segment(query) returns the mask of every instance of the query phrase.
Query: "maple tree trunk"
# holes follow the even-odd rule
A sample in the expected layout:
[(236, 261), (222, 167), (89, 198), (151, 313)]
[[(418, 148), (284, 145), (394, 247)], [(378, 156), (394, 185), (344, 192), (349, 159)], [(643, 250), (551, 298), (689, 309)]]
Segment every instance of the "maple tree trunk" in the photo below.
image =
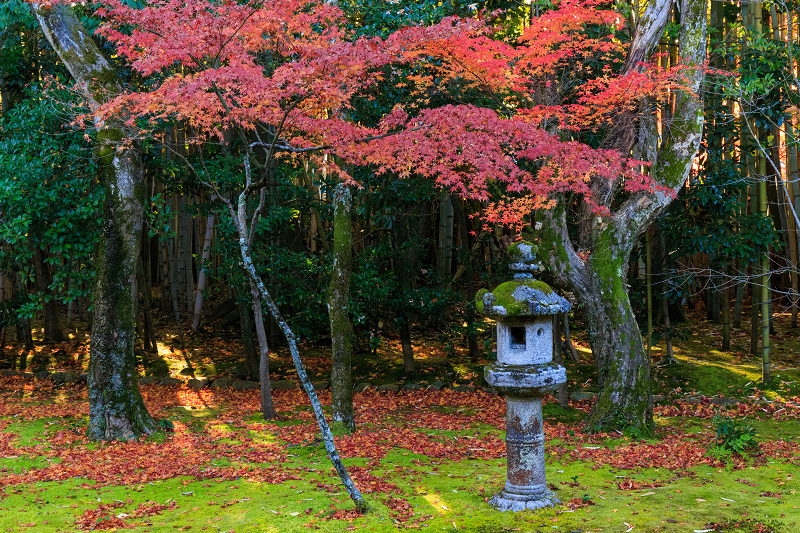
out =
[(334, 204), (333, 265), (331, 278), (328, 288), (327, 303), (331, 333), (332, 363), (331, 371), (332, 421), (342, 423), (351, 431), (355, 431), (352, 385), (352, 371), (351, 367), (353, 330), (349, 315), (350, 281), (352, 270), (352, 224), (350, 214), (352, 198), (349, 188), (345, 183), (338, 183), (335, 189), (333, 200)]
[(630, 250), (601, 240), (587, 265), (582, 294), (582, 300), (585, 305), (589, 336), (597, 370), (599, 388), (597, 402), (586, 421), (587, 426), (594, 430), (604, 431), (618, 429), (630, 429), (641, 434), (651, 434), (653, 429), (650, 365), (639, 328), (630, 304), (627, 286), (627, 264)]
[[(577, 241), (573, 241), (567, 221), (567, 209), (563, 200), (552, 209), (543, 212), (540, 252), (560, 283), (572, 289), (584, 304), (589, 325), (589, 338), (598, 371), (599, 390), (597, 402), (586, 423), (590, 430), (628, 430), (644, 435), (651, 433), (653, 428), (650, 374), (650, 362), (629, 301), (627, 279), (629, 255), (639, 236), (672, 201), (687, 179), (702, 134), (703, 102), (687, 92), (675, 92), (674, 110), (668, 122), (670, 135), (660, 141), (645, 117), (640, 134), (641, 151), (659, 163), (650, 168), (655, 182), (672, 190), (632, 194), (607, 217), (597, 217), (586, 204), (579, 218)], [(679, 55), (691, 64), (700, 65), (705, 61), (706, 39), (706, 3), (698, 0), (682, 0)], [(638, 27), (635, 40), (661, 37), (663, 26), (650, 28)], [(701, 68), (690, 73), (689, 90), (697, 92), (705, 76)], [(633, 42), (630, 52), (653, 49), (650, 42)], [(641, 25), (662, 24), (659, 18), (642, 18)], [(659, 0), (668, 6), (672, 2)], [(629, 69), (636, 67), (629, 61)]]
[[(156, 424), (148, 413), (138, 388), (136, 361), (134, 352), (137, 293), (136, 278), (143, 218), (143, 171), (137, 146), (116, 146), (124, 137), (123, 131), (112, 124), (99, 122), (95, 124), (98, 134), (99, 173), (105, 189), (104, 211), (99, 249), (96, 262), (96, 283), (93, 302), (94, 308), (88, 376), (88, 392), (90, 412), (88, 436), (94, 440), (130, 440), (157, 430)], [(107, 90), (120, 90), (116, 74), (69, 6), (57, 4), (51, 6), (33, 2), (34, 12), (46, 37), (74, 78), (92, 107), (105, 97)]]

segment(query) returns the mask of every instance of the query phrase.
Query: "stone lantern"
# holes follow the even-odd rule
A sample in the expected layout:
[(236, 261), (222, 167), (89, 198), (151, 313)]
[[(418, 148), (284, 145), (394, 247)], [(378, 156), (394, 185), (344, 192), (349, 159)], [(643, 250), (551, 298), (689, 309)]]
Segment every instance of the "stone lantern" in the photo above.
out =
[(493, 497), (490, 503), (499, 510), (520, 511), (526, 509), (536, 509), (559, 504), (559, 500), (547, 487), (545, 476), (544, 441), (542, 410), (542, 397), (557, 390), (559, 385), (566, 382), (566, 368), (553, 362), (553, 316), (570, 310), (571, 304), (545, 283), (533, 279), (532, 273), (541, 268), (535, 258), (536, 245), (525, 242), (512, 245), (509, 251), (514, 262), (509, 266), (515, 273), (513, 281), (504, 282), (491, 292), (483, 290), (476, 297), (479, 311), (497, 319), (497, 362), (485, 367), (486, 382), (505, 395), (507, 403), (507, 482), (503, 491)]

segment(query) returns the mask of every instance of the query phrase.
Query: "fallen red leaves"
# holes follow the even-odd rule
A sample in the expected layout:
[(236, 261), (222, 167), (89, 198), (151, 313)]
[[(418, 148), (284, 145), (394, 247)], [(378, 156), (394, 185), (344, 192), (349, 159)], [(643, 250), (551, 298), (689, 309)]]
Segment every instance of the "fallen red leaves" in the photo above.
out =
[(86, 511), (75, 520), (75, 526), (81, 530), (107, 530), (124, 529), (133, 527), (122, 519), (112, 514), (111, 510), (121, 507), (122, 504), (102, 504), (96, 509), (91, 509)]
[(581, 508), (584, 508), (589, 506), (596, 505), (591, 499), (587, 498), (574, 498), (569, 500), (566, 505), (573, 510)]
[[(129, 443), (108, 443), (98, 447), (90, 446), (84, 434), (86, 407), (85, 385), (58, 390), (44, 382), (5, 376), (0, 379), (0, 416), (13, 417), (0, 420), (0, 454), (4, 457), (27, 456), (45, 458), (48, 464), (19, 473), (0, 472), (0, 486), (82, 477), (86, 486), (132, 485), (184, 476), (200, 479), (219, 479), (277, 483), (298, 479), (306, 473), (286, 464), (295, 447), (309, 446), (324, 453), (317, 438), (318, 432), (303, 391), (275, 391), (274, 400), (277, 411), (294, 412), (291, 425), (252, 421), (260, 406), (259, 392), (146, 386), (141, 389), (150, 412), (159, 417), (174, 416), (174, 407), (209, 410), (215, 416), (175, 422), (175, 431), (159, 441), (150, 439)], [(353, 479), (363, 492), (398, 496), (401, 489), (372, 472), (380, 460), (393, 451), (422, 456), (411, 460), (412, 468), (391, 474), (409, 476), (428, 475), (429, 459), (456, 461), (467, 459), (504, 459), (505, 445), (500, 432), (490, 429), (467, 431), (476, 427), (505, 428), (505, 400), (482, 392), (406, 391), (400, 394), (360, 393), (354, 398), (359, 429), (355, 434), (336, 437), (337, 448), (343, 457), (362, 457), (372, 460), (369, 466), (351, 468)], [(597, 468), (635, 469), (655, 466), (681, 472), (700, 464), (721, 466), (718, 460), (705, 454), (714, 443), (713, 434), (686, 434), (675, 428), (663, 430), (660, 441), (627, 440), (610, 448), (604, 444), (612, 437), (618, 442), (620, 435), (584, 434), (578, 425), (545, 424), (547, 453), (561, 461), (583, 461)], [(762, 405), (740, 404), (724, 408), (735, 416), (761, 413), (775, 417), (797, 417), (800, 402)], [(775, 440), (765, 441), (753, 459), (759, 465), (769, 457), (800, 464), (798, 443)], [(30, 420), (47, 416), (53, 427), (30, 445), (21, 447), (16, 435), (8, 430), (18, 420)], [(659, 416), (699, 416), (707, 419), (721, 408), (708, 402), (656, 407)], [(328, 492), (342, 490), (332, 474), (315, 483)], [(619, 482), (619, 488), (627, 491), (655, 485), (625, 479)], [(86, 523), (109, 521), (102, 508), (83, 517)], [(389, 499), (400, 517), (404, 513), (402, 503)], [(220, 457), (228, 460), (228, 467), (213, 464)], [(745, 466), (744, 460), (733, 458), (736, 469)], [(330, 402), (330, 392), (320, 394), (323, 403)], [(587, 401), (576, 405), (588, 409)]]
[(415, 514), (413, 508), (406, 499), (399, 498), (390, 496), (384, 499), (384, 503), (388, 507), (392, 518), (400, 522), (404, 522), (412, 518)]
[(370, 493), (375, 492), (401, 494), (404, 492), (396, 485), (388, 482), (373, 474), (368, 467), (350, 467), (349, 472), (354, 481), (363, 493)]
[(722, 407), (714, 403), (712, 397), (698, 397), (699, 403), (679, 400), (670, 405), (662, 405), (654, 407), (654, 414), (661, 417), (671, 417), (676, 416), (695, 417), (709, 420), (722, 411), (728, 416), (735, 418), (755, 417), (764, 415), (777, 420), (800, 419), (800, 397), (794, 397), (784, 402), (754, 402), (748, 401)]
[(155, 516), (161, 514), (166, 510), (172, 510), (178, 507), (177, 503), (173, 501), (168, 504), (160, 504), (153, 501), (149, 501), (139, 505), (130, 515), (131, 518), (138, 518)]
[(617, 485), (620, 490), (626, 491), (639, 490), (643, 488), (654, 488), (659, 487), (664, 485), (666, 483), (656, 480), (648, 482), (642, 482), (634, 480), (630, 478), (626, 478), (620, 481), (619, 481)]

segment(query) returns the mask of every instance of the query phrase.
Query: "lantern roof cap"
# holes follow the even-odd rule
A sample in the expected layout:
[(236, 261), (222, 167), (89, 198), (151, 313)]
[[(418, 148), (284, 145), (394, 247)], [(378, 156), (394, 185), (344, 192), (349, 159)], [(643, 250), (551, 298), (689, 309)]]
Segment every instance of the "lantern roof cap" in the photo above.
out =
[(491, 292), (484, 289), (478, 292), (476, 296), (476, 304), (478, 311), (488, 316), (499, 316), (503, 317), (518, 316), (545, 316), (568, 312), (571, 308), (571, 303), (557, 294), (547, 283), (533, 279), (531, 272), (543, 269), (535, 257), (537, 246), (532, 243), (524, 241), (513, 244), (508, 250), (512, 261), (509, 265), (510, 269), (515, 272), (514, 279), (501, 284)]

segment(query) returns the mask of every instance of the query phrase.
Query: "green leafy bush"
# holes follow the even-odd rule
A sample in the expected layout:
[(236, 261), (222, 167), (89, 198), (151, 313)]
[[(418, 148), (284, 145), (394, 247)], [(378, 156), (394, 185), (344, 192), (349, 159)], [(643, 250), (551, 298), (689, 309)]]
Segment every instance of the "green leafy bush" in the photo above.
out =
[(713, 418), (713, 423), (716, 430), (716, 447), (722, 450), (743, 455), (749, 451), (758, 447), (756, 432), (754, 428), (743, 420), (736, 420), (730, 417), (718, 415)]

